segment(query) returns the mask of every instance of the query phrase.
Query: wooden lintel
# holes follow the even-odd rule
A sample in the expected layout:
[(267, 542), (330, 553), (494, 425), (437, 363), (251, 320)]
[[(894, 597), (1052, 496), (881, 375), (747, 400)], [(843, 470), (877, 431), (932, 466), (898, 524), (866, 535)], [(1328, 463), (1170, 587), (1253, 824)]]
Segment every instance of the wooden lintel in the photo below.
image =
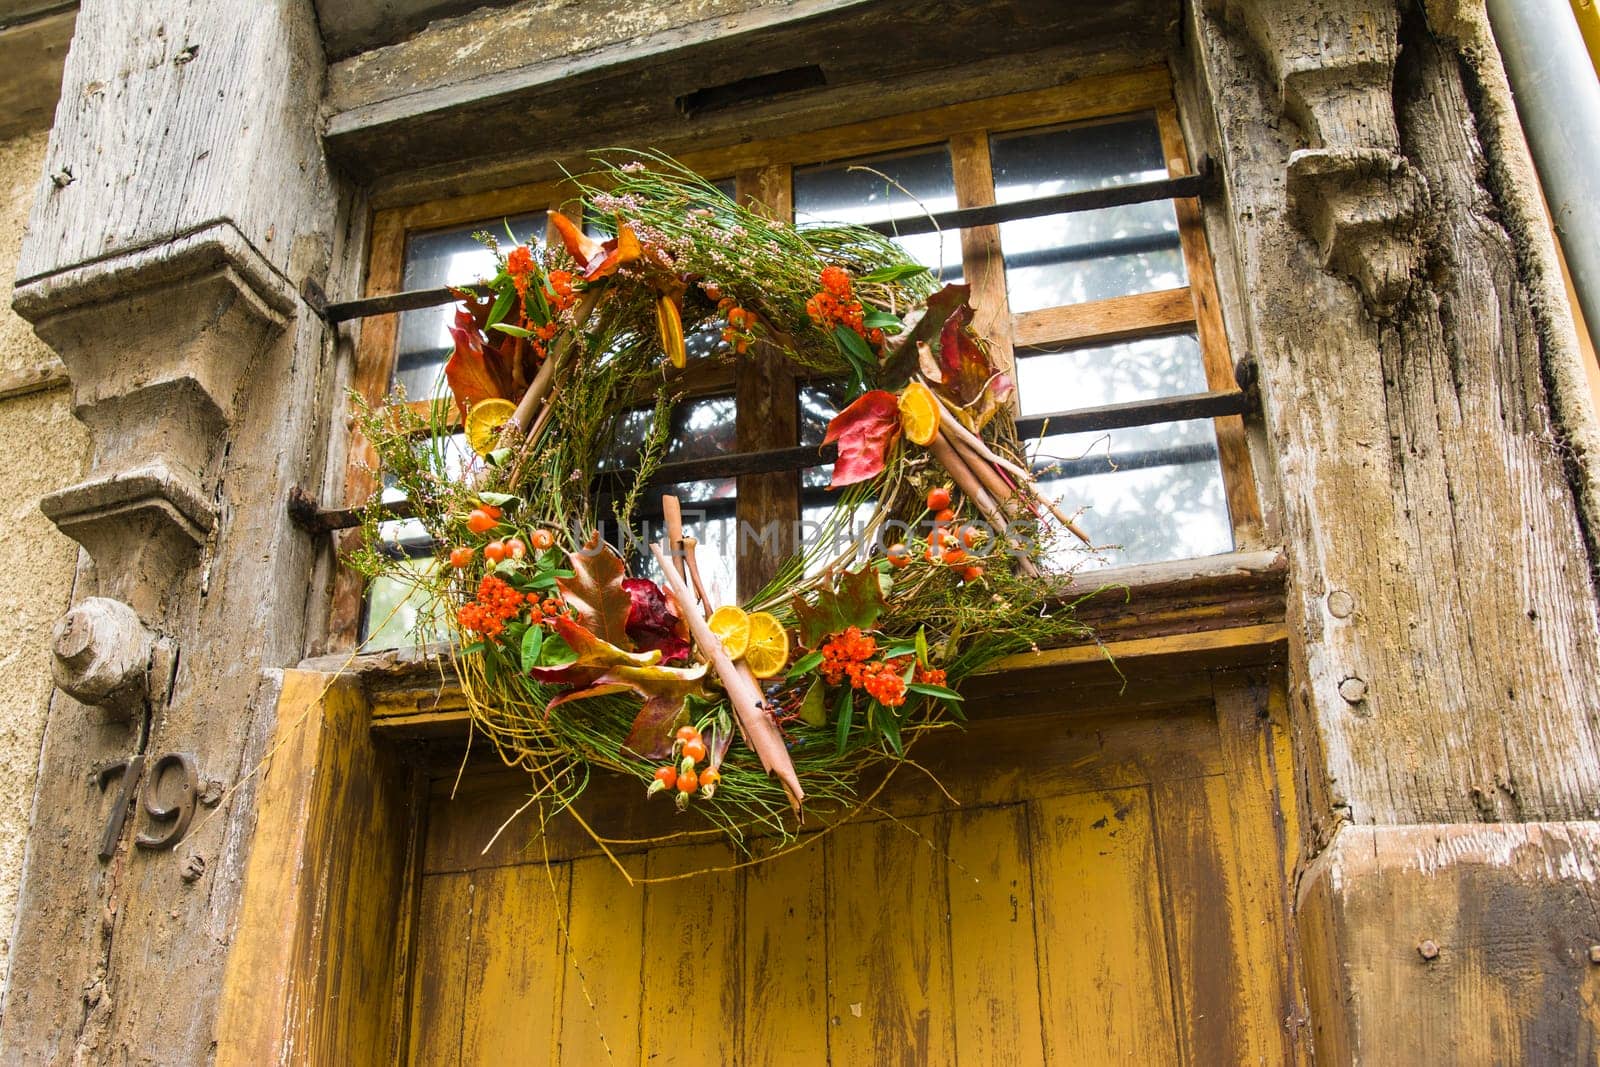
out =
[[(1084, 595), (1077, 616), (1093, 628), (1096, 638), (1073, 645), (1016, 655), (995, 664), (971, 683), (975, 696), (1079, 681), (1099, 683), (1158, 664), (1164, 669), (1192, 671), (1280, 662), (1287, 638), (1283, 617), (1284, 560), (1277, 552), (1262, 551), (1118, 569), (1079, 579)], [(418, 650), (394, 650), (357, 657), (324, 657), (301, 666), (324, 671), (345, 670), (360, 677), (367, 695), (373, 730), (388, 737), (412, 739), (459, 735), (469, 715), (443, 645)]]

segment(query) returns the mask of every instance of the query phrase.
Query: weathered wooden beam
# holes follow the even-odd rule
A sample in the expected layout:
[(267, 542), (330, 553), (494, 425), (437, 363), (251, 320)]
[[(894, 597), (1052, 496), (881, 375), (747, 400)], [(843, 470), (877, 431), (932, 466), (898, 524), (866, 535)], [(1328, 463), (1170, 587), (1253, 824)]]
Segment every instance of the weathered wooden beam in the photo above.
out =
[[(1086, 58), (1118, 53), (1131, 56), (1168, 38), (1177, 7), (1165, 2), (1122, 0), (1090, 8), (1009, 1), (983, 5), (931, 5), (913, 0), (805, 0), (785, 5), (755, 5), (705, 23), (679, 23), (660, 15), (643, 23), (630, 9), (626, 37), (593, 40), (582, 50), (574, 49), (569, 28), (514, 11), (475, 17), (333, 66), (328, 95), (334, 110), (326, 134), (331, 152), (354, 173), (366, 179), (397, 172), (481, 159), (481, 147), (461, 129), (539, 128), (544, 145), (563, 145), (581, 124), (585, 151), (637, 130), (654, 129), (650, 144), (737, 138), (753, 112), (788, 103), (814, 112), (819, 98), (859, 89), (866, 96), (896, 78), (991, 60), (1007, 63), (1015, 77), (1031, 68), (1015, 61), (1018, 54), (1053, 48)], [(677, 101), (697, 92), (774, 72), (773, 56), (783, 56), (780, 67), (821, 66), (827, 87), (753, 101), (693, 119), (684, 118)], [(491, 38), (505, 32), (516, 33), (523, 47), (496, 57), (474, 49), (463, 62), (462, 40)], [(839, 39), (894, 40), (898, 46), (885, 49), (839, 49)], [(1060, 79), (1044, 69), (1033, 71), (1051, 84)], [(573, 99), (585, 100), (581, 115), (570, 106)]]

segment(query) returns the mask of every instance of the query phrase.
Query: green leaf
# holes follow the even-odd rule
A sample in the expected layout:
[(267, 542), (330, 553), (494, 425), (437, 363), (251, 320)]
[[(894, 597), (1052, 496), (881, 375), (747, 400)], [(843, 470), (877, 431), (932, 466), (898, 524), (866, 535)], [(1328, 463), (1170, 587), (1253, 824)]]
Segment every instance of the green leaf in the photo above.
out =
[(524, 666), (554, 669), (564, 667), (577, 662), (579, 654), (559, 635), (551, 634), (544, 637), (536, 662)]
[(925, 627), (919, 627), (915, 639), (915, 645), (918, 663), (924, 667), (929, 666), (929, 650), (926, 638)]
[(888, 266), (879, 268), (859, 276), (857, 281), (861, 283), (885, 283), (903, 280), (928, 272), (928, 268), (921, 265), (908, 263)]
[(913, 641), (898, 641), (882, 649), (882, 657), (887, 660), (912, 655), (917, 650)]
[(836, 710), (836, 737), (837, 753), (841, 757), (845, 754), (853, 717), (853, 690), (847, 686), (843, 691)]
[(911, 683), (906, 687), (910, 691), (948, 701), (959, 702), (965, 700), (959, 693), (945, 687), (922, 683)]
[(520, 655), (524, 670), (538, 664), (544, 641), (545, 631), (543, 626), (535, 625), (528, 628), (522, 639)]
[(844, 573), (835, 590), (821, 589), (813, 603), (797, 596), (793, 601), (802, 643), (808, 647), (818, 648), (828, 636), (842, 631), (853, 624), (865, 632), (874, 626), (884, 607), (883, 592), (876, 569), (869, 564), (856, 571)]
[(508, 448), (491, 451), (485, 458), (489, 465), (495, 467), (503, 467), (513, 454), (513, 450)]
[(876, 359), (864, 338), (848, 326), (841, 325), (834, 328), (834, 337), (844, 351), (863, 366), (871, 368), (875, 363)]
[(891, 334), (899, 332), (904, 327), (900, 318), (891, 313), (873, 308), (865, 313), (863, 323), (866, 329), (880, 328)]
[(904, 753), (899, 721), (892, 709), (880, 705), (879, 713), (876, 717), (880, 734), (887, 740), (897, 756), (903, 758)]
[(819, 650), (806, 655), (795, 662), (786, 675), (786, 680), (793, 680), (813, 670), (820, 665), (823, 659), (823, 655)]
[(494, 303), (491, 308), (486, 324), (486, 328), (493, 328), (507, 316), (515, 295), (514, 289), (508, 287), (499, 292)]
[(532, 331), (519, 327), (506, 324), (502, 322), (494, 324), (488, 328), (516, 337), (523, 338), (532, 336)]
[(494, 506), (503, 507), (520, 503), (520, 498), (515, 495), (497, 492), (483, 491), (478, 494), (479, 500)]
[(548, 324), (551, 320), (551, 313), (548, 302), (544, 294), (544, 288), (542, 280), (536, 279), (527, 288), (527, 296), (525, 300), (525, 305), (530, 302), (536, 306), (528, 309), (530, 318), (543, 324)]
[(463, 647), (460, 652), (464, 655), (469, 655), (481, 653), (485, 650), (485, 642), (481, 641), (475, 641)]
[(808, 725), (815, 727), (821, 727), (826, 725), (827, 711), (826, 713), (824, 686), (820, 678), (813, 681), (801, 703), (799, 714), (802, 721)]

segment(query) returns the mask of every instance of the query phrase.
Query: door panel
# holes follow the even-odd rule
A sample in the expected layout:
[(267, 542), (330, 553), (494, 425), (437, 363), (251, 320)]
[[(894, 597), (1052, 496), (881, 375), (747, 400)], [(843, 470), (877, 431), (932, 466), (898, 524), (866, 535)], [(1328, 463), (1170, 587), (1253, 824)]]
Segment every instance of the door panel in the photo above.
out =
[[(409, 999), (412, 1063), (954, 1064), (1287, 1062), (1298, 1057), (1283, 1021), (1295, 1015), (1282, 912), (1284, 826), (1267, 821), (1280, 807), (1260, 796), (1260, 767), (1230, 765), (1215, 705), (1190, 703), (1093, 716), (1026, 716), (984, 721), (919, 749), (918, 762), (964, 803), (954, 804), (924, 775), (907, 770), (861, 814), (837, 825), (810, 827), (803, 848), (754, 867), (719, 839), (700, 837), (648, 850), (610, 845), (635, 885), (589, 839), (554, 826), (542, 844), (518, 823), (485, 851), (493, 832), (527, 796), (520, 778), (496, 769), (442, 782), (431, 804)], [(667, 812), (667, 800), (646, 806), (633, 788), (613, 810), (622, 823)], [(1276, 695), (1265, 717), (1246, 700), (1247, 729), (1263, 728), (1282, 707)], [(591, 822), (614, 804), (598, 794), (584, 814)], [(666, 815), (667, 829), (698, 830), (700, 823)]]

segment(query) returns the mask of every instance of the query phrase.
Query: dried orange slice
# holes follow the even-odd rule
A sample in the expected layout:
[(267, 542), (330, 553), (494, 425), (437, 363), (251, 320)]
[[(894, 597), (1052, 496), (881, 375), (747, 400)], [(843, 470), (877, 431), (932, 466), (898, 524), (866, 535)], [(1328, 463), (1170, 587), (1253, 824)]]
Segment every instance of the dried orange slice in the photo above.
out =
[(736, 660), (746, 655), (751, 636), (751, 619), (743, 609), (735, 605), (725, 605), (716, 609), (707, 621), (709, 628), (720, 641), (729, 657)]
[(788, 662), (790, 647), (788, 635), (780, 621), (768, 612), (756, 612), (748, 615), (748, 646), (745, 652), (745, 661), (756, 678), (763, 679), (774, 677), (782, 671)]
[(486, 455), (496, 448), (498, 440), (498, 431), (516, 411), (516, 405), (509, 400), (494, 398), (479, 401), (470, 408), (464, 423), (464, 431), (469, 444), (478, 455)]
[(902, 429), (908, 439), (918, 445), (925, 446), (931, 443), (937, 434), (940, 420), (940, 404), (929, 387), (919, 381), (911, 381), (899, 396), (899, 411)]

